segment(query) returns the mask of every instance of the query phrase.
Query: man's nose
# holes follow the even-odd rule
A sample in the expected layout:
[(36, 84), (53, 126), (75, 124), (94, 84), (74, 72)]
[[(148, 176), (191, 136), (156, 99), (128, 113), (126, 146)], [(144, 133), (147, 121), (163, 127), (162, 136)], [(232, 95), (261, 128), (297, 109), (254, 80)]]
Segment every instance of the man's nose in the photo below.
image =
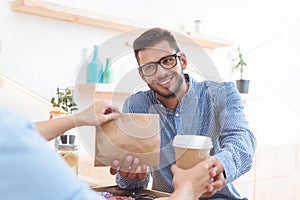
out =
[(156, 74), (160, 75), (163, 74), (167, 73), (168, 69), (163, 68), (160, 64), (157, 64), (157, 69)]

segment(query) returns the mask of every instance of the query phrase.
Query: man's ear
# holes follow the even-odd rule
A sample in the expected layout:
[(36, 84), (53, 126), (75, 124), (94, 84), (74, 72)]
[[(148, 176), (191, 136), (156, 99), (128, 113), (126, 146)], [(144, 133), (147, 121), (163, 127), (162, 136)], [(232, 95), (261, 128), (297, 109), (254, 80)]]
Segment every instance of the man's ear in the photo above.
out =
[(181, 53), (180, 58), (180, 60), (179, 58), (182, 68), (182, 70), (185, 70), (187, 66), (187, 59), (184, 53)]

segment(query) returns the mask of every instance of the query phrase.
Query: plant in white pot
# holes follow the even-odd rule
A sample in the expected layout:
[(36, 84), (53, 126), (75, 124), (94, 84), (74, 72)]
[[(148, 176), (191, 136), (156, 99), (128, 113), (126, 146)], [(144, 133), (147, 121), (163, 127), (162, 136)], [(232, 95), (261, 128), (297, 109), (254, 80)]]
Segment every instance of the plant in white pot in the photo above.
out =
[[(60, 116), (65, 116), (69, 115), (73, 113), (73, 111), (78, 110), (77, 105), (74, 101), (73, 88), (71, 87), (61, 88), (57, 87), (56, 97), (52, 97), (51, 100), (52, 105), (55, 110), (50, 112), (50, 118), (56, 118), (51, 115)], [(60, 136), (61, 141), (63, 144), (67, 144), (67, 139), (69, 136), (69, 144), (74, 144), (75, 139), (75, 135), (68, 135), (64, 134)]]
[(234, 70), (237, 70), (239, 73), (239, 78), (240, 79), (236, 80), (236, 84), (237, 88), (240, 93), (248, 93), (249, 89), (249, 86), (250, 80), (246, 79), (244, 79), (244, 76), (245, 68), (247, 65), (243, 58), (243, 54), (241, 52), (240, 47), (237, 48), (238, 57), (235, 59), (233, 60), (237, 63), (234, 66)]

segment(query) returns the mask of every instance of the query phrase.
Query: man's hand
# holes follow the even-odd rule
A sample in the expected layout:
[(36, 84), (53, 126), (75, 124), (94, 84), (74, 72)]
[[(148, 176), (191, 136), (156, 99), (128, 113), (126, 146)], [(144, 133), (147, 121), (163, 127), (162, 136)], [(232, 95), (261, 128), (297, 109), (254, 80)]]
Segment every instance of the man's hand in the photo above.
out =
[(211, 182), (207, 187), (207, 192), (202, 195), (201, 197), (212, 197), (215, 193), (226, 185), (226, 181), (223, 172), (224, 174), (224, 168), (220, 161), (216, 159), (216, 161), (212, 168), (209, 171), (210, 176), (212, 177), (212, 181)]
[(133, 157), (129, 155), (121, 163), (117, 160), (114, 160), (110, 169), (110, 173), (113, 175), (115, 175), (118, 171), (120, 174), (120, 176), (125, 177), (126, 177), (131, 180), (144, 180), (147, 176), (147, 166), (141, 163), (139, 158), (133, 158)]

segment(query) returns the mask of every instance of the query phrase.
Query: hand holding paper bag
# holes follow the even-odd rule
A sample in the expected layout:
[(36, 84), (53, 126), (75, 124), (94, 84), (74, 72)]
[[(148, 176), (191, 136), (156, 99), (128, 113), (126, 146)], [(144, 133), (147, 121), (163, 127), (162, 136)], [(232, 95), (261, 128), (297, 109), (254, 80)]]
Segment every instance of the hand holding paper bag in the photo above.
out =
[(159, 115), (153, 114), (128, 114), (122, 113), (118, 119), (105, 123), (100, 126), (96, 128), (96, 145), (95, 162), (95, 166), (111, 166), (114, 160), (118, 160), (122, 164), (124, 158), (129, 155), (132, 156), (132, 161), (137, 157), (140, 161), (139, 166), (142, 167), (142, 164), (150, 166), (159, 166), (160, 146), (160, 134)]

